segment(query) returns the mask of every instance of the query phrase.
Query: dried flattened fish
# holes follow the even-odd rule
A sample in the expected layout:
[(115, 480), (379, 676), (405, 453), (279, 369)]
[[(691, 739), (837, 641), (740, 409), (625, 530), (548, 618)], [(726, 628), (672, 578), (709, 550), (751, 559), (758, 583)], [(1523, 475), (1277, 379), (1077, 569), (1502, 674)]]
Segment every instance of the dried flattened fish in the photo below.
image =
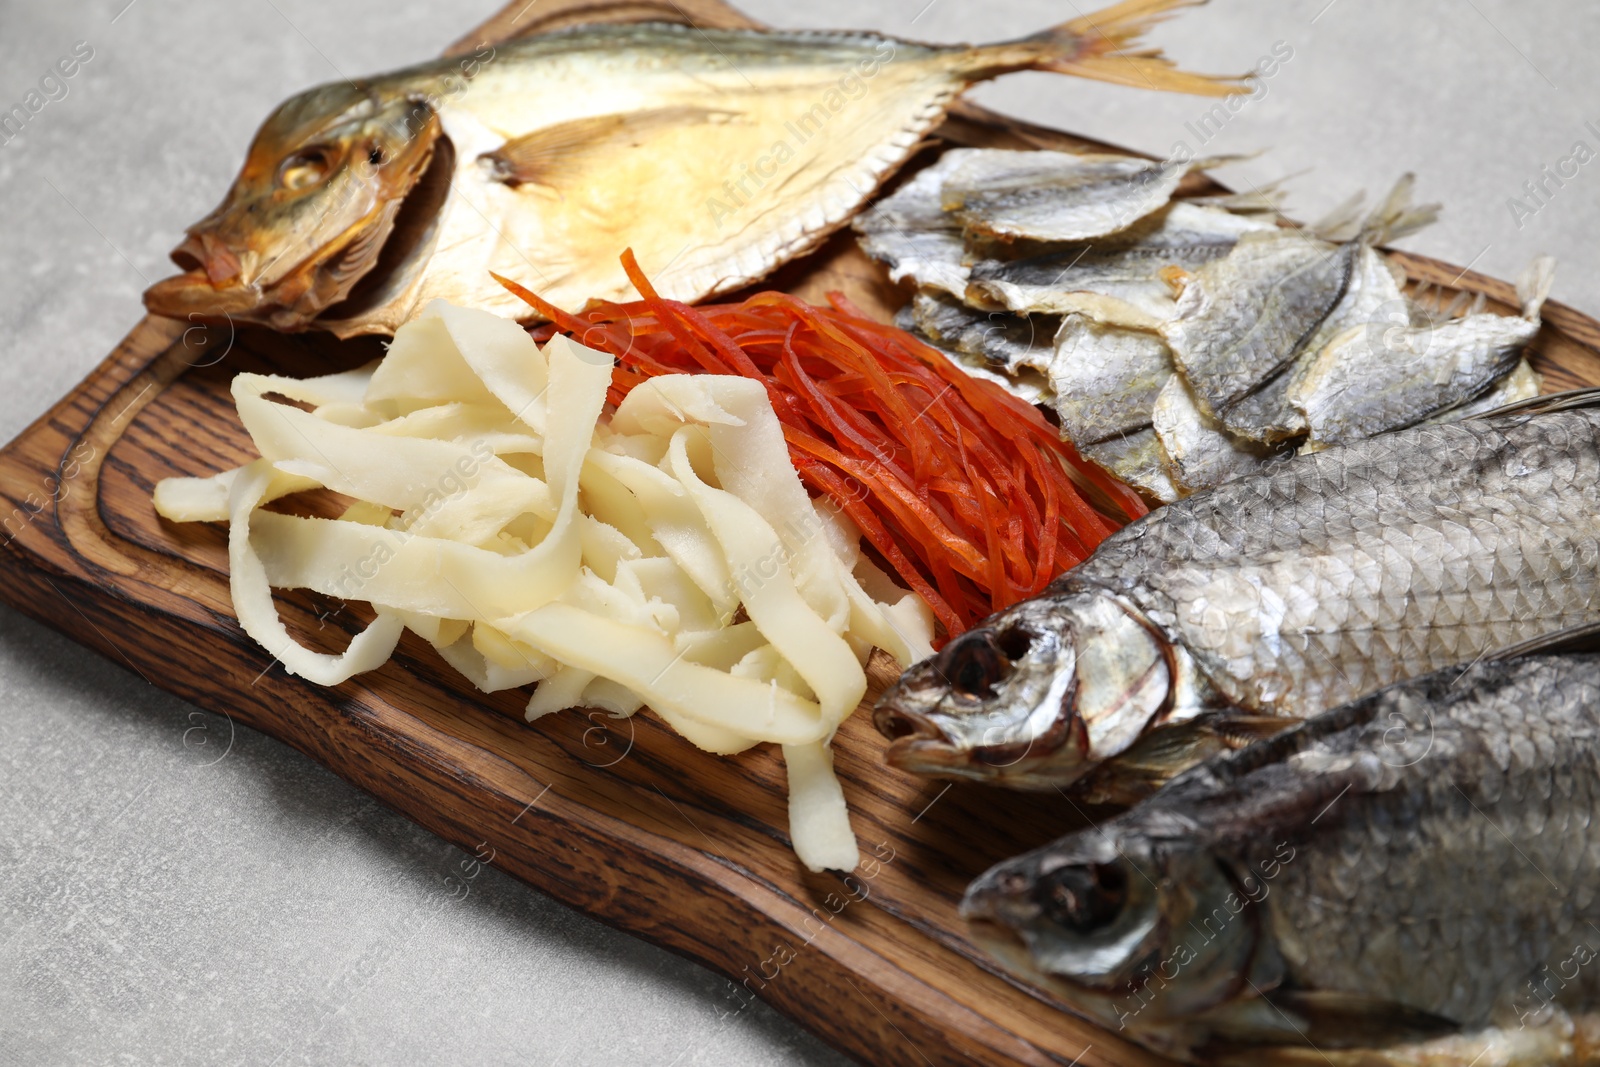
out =
[(908, 280), (920, 287), (936, 289), (960, 298), (967, 288), (969, 271), (960, 223), (942, 210), (940, 192), (944, 179), (968, 149), (951, 149), (938, 162), (918, 172), (898, 190), (858, 216), (853, 223), (864, 252), (888, 266), (891, 280), (898, 282)]
[(1081, 455), (1109, 471), (1136, 489), (1149, 499), (1165, 504), (1178, 500), (1182, 495), (1170, 476), (1166, 458), (1153, 428), (1147, 426), (1085, 446), (1077, 447)]
[(1037, 371), (1046, 371), (1054, 357), (1054, 321), (1006, 313), (977, 311), (942, 293), (923, 291), (914, 296), (912, 307), (913, 321), (919, 330), (945, 347), (983, 359), (991, 366), (1015, 375), (1027, 367)]
[(1075, 155), (1059, 151), (992, 151), (968, 157), (943, 183), (943, 208), (954, 215), (969, 234), (985, 235), (1008, 241), (1020, 239), (1055, 242), (1089, 240), (1119, 231), (1167, 205), (1185, 176), (1198, 169), (1231, 161), (1236, 157), (1156, 161), (1114, 155)]
[(1176, 314), (1175, 293), (1161, 272), (1172, 265), (1191, 271), (1226, 255), (1245, 233), (1276, 230), (1270, 218), (1241, 215), (1226, 210), (1178, 201), (1116, 234), (1088, 243), (1075, 243), (1039, 256), (1014, 261), (990, 260), (974, 264), (964, 294), (969, 303), (1019, 312), (1082, 313), (1122, 324), (1152, 328)]
[(1186, 279), (1175, 318), (1161, 327), (1177, 362), (1205, 412), (1225, 422), (1230, 408), (1283, 372), (1314, 338), (1318, 329), (1341, 302), (1356, 271), (1363, 248), (1409, 232), (1433, 220), (1434, 207), (1410, 207), (1412, 176), (1407, 175), (1367, 220), (1355, 240), (1340, 246), (1302, 230), (1246, 234), (1227, 257), (1203, 266)]
[(1261, 446), (1252, 447), (1237, 440), (1224, 431), (1219, 424), (1200, 410), (1190, 389), (1180, 374), (1172, 374), (1157, 396), (1151, 414), (1152, 426), (1169, 464), (1170, 477), (1182, 495), (1223, 484), (1231, 479), (1257, 472), (1273, 457)]
[(1493, 385), (1490, 390), (1478, 398), (1435, 415), (1424, 421), (1430, 423), (1455, 422), (1477, 417), (1505, 406), (1534, 398), (1540, 395), (1543, 389), (1543, 379), (1525, 357), (1519, 361), (1512, 371)]
[(1134, 37), (1191, 0), (1128, 0), (1017, 41), (979, 47), (922, 45), (867, 33), (803, 33), (674, 25), (662, 18), (628, 25), (588, 25), (481, 46), (471, 57), (439, 59), (370, 78), (329, 83), (292, 97), (267, 118), (224, 202), (194, 226), (173, 256), (185, 273), (154, 284), (144, 298), (155, 314), (260, 323), (282, 330), (329, 329), (338, 334), (390, 333), (434, 298), (527, 318), (529, 309), (495, 282), (490, 272), (524, 278), (555, 305), (575, 310), (591, 299), (630, 299), (635, 295), (617, 257), (630, 246), (663, 295), (686, 302), (739, 288), (823, 242), (910, 156), (965, 87), (1014, 70), (1045, 70), (1171, 90), (1226, 93), (1238, 83), (1183, 74), (1152, 52), (1128, 49)]
[(1054, 396), (1043, 374), (1034, 368), (1022, 367), (1014, 374), (997, 371), (981, 356), (972, 355), (934, 339), (917, 326), (913, 311), (909, 305), (896, 314), (896, 325), (931, 347), (939, 351), (974, 377), (992, 382), (1028, 403), (1036, 405), (1045, 405), (1053, 402)]
[(1480, 313), (1417, 325), (1393, 326), (1380, 320), (1347, 330), (1331, 342), (1289, 392), (1288, 400), (1306, 415), (1313, 445), (1340, 443), (1414, 424), (1440, 411), (1471, 401), (1513, 370), (1540, 327), (1539, 313), (1553, 280), (1554, 260), (1543, 256), (1532, 263), (1518, 282), (1521, 316)]
[(1145, 331), (1131, 330), (1101, 323), (1082, 315), (1066, 315), (1055, 338), (1055, 350), (1047, 372), (1064, 436), (1079, 448), (1150, 427), (1152, 410), (1164, 384), (1174, 375), (1170, 351), (1158, 335)]
[(1405, 276), (1382, 252), (1363, 244), (1356, 254), (1355, 267), (1343, 297), (1290, 364), (1268, 382), (1227, 409), (1222, 420), (1228, 431), (1248, 440), (1272, 444), (1305, 435), (1308, 428), (1304, 413), (1289, 402), (1290, 391), (1334, 338), (1353, 326), (1369, 324), (1394, 314), (1405, 315), (1410, 304), (1403, 291)]

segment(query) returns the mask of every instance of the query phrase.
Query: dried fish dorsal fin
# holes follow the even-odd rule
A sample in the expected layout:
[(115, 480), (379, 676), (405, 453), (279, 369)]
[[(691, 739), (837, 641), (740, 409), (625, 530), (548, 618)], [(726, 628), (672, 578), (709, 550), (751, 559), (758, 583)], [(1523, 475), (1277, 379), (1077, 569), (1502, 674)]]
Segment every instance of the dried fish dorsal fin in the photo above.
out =
[(1413, 206), (1412, 201), (1416, 176), (1412, 173), (1406, 173), (1399, 179), (1386, 197), (1363, 222), (1357, 238), (1375, 246), (1386, 244), (1416, 232), (1437, 221), (1440, 205), (1436, 203)]
[(1532, 320), (1538, 320), (1543, 306), (1553, 286), (1556, 264), (1555, 258), (1548, 255), (1541, 255), (1532, 260), (1517, 280), (1516, 292), (1523, 317)]
[(1364, 191), (1355, 194), (1338, 204), (1324, 216), (1305, 227), (1308, 232), (1327, 241), (1342, 242), (1354, 239), (1360, 229), (1362, 222), (1361, 212), (1367, 196)]
[(479, 156), (489, 164), (496, 179), (512, 186), (527, 183), (556, 188), (564, 177), (569, 179), (584, 171), (587, 161), (619, 147), (645, 148), (656, 135), (684, 125), (735, 120), (739, 113), (692, 106), (674, 106), (634, 112), (589, 117), (542, 128), (505, 142), (500, 148)]
[(514, 1), (451, 45), (443, 54), (450, 56), (473, 52), (486, 46), (586, 25), (657, 22), (687, 25), (702, 29), (732, 29), (761, 30), (768, 27), (721, 0), (545, 0), (532, 4), (522, 0)]
[(1337, 205), (1326, 215), (1306, 228), (1309, 232), (1326, 240), (1338, 243), (1360, 240), (1377, 247), (1416, 232), (1437, 220), (1440, 204), (1411, 205), (1416, 176), (1408, 172), (1398, 180), (1382, 202), (1363, 218), (1361, 213), (1366, 193), (1360, 192)]
[[(1185, 198), (1184, 202), (1218, 207), (1238, 214), (1281, 213), (1288, 180), (1297, 175), (1290, 175), (1260, 185), (1252, 184), (1249, 191)], [(1222, 157), (1222, 162), (1230, 162), (1240, 158), (1253, 158), (1254, 154), (1246, 157)], [(1216, 162), (1208, 162), (1208, 166), (1216, 166)]]

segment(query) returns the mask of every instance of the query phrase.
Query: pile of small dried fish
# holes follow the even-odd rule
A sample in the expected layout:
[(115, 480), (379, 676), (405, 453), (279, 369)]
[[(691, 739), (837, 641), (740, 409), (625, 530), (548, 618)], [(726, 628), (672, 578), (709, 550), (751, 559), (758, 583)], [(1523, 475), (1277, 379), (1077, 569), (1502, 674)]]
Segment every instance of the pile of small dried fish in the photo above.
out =
[(1214, 758), (1123, 815), (995, 867), (972, 884), (962, 906), (977, 935), (997, 956), (1112, 1030), (1191, 1064), (1326, 1064), (1330, 1067), (1548, 1067), (1594, 1063), (1600, 1041), (1600, 836), (1600, 656), (1535, 655), (1439, 672), (1354, 702), (1271, 740)]
[(1406, 294), (1404, 273), (1376, 247), (1432, 222), (1435, 206), (1413, 207), (1408, 175), (1364, 221), (1356, 217), (1359, 198), (1308, 230), (1289, 225), (1275, 213), (1272, 193), (1173, 199), (1186, 175), (1225, 158), (1162, 162), (1057, 152), (954, 149), (856, 220), (863, 248), (919, 290), (900, 320), (974, 371), (1056, 411), (1064, 435), (1085, 455), (1163, 503), (1253, 471), (1297, 447), (1314, 450), (1433, 419), (1449, 420), (1538, 394), (1539, 379), (1521, 354), (1535, 333), (1554, 269), (1550, 260), (1535, 260), (1519, 284), (1520, 315), (1487, 314), (1482, 303), (1440, 307), (1424, 293)]

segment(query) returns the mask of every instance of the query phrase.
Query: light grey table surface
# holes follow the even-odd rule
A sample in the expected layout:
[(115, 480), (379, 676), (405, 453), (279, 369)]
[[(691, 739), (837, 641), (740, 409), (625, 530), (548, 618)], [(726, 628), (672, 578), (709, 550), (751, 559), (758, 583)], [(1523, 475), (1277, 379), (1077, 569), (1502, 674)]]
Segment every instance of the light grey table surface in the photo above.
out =
[[(726, 982), (709, 972), (571, 912), (491, 869), (458, 901), (442, 885), (465, 857), (279, 743), (199, 711), (9, 610), (0, 610), (0, 1063), (232, 1063), (827, 1064), (843, 1059), (765, 1007), (724, 1019)], [(1220, 175), (1241, 185), (1292, 175), (1290, 209), (1308, 219), (1361, 187), (1378, 194), (1403, 170), (1416, 171), (1422, 195), (1445, 202), (1444, 221), (1404, 245), (1506, 277), (1541, 250), (1560, 257), (1557, 298), (1600, 312), (1600, 163), (1587, 165), (1539, 204), (1522, 187), (1584, 143), (1600, 151), (1599, 5), (1569, 0), (1220, 0), (1162, 27), (1157, 39), (1196, 68), (1240, 71), (1284, 41), (1294, 57), (1203, 146), (1196, 132), (1211, 104), (1028, 73), (976, 90), (976, 100), (1024, 117), (1165, 155), (1179, 140), (1202, 152), (1270, 150)], [(0, 111), (20, 101), (59, 58), (86, 41), (94, 56), (0, 153), (0, 440), (13, 437), (91, 369), (141, 316), (140, 291), (163, 273), (182, 229), (220, 199), (260, 118), (290, 92), (343, 74), (371, 73), (429, 56), (492, 11), (496, 0), (444, 4), (410, 0), (54, 0), (0, 3)], [(896, 0), (892, 3), (750, 1), (750, 13), (783, 26), (871, 28), (929, 40), (986, 40), (1023, 34), (1076, 14), (1073, 0)]]

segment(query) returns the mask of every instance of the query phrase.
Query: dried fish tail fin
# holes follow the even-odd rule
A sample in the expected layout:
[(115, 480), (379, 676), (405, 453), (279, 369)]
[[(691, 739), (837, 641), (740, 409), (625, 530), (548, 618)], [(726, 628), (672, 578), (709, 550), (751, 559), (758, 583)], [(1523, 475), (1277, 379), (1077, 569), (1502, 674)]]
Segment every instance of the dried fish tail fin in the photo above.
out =
[(1207, 0), (1126, 0), (1022, 39), (970, 50), (979, 65), (980, 76), (1012, 70), (1032, 69), (1060, 72), (1131, 87), (1220, 97), (1249, 91), (1240, 78), (1200, 74), (1180, 70), (1157, 49), (1128, 50), (1143, 33), (1184, 7), (1195, 6)]
[(1553, 286), (1556, 264), (1555, 258), (1548, 255), (1540, 255), (1533, 260), (1518, 278), (1516, 285), (1516, 293), (1523, 317), (1532, 320), (1538, 320), (1542, 308)]
[(1365, 220), (1357, 237), (1372, 245), (1383, 245), (1416, 232), (1437, 221), (1440, 205), (1436, 203), (1412, 205), (1416, 175), (1407, 172), (1399, 179), (1386, 197)]

